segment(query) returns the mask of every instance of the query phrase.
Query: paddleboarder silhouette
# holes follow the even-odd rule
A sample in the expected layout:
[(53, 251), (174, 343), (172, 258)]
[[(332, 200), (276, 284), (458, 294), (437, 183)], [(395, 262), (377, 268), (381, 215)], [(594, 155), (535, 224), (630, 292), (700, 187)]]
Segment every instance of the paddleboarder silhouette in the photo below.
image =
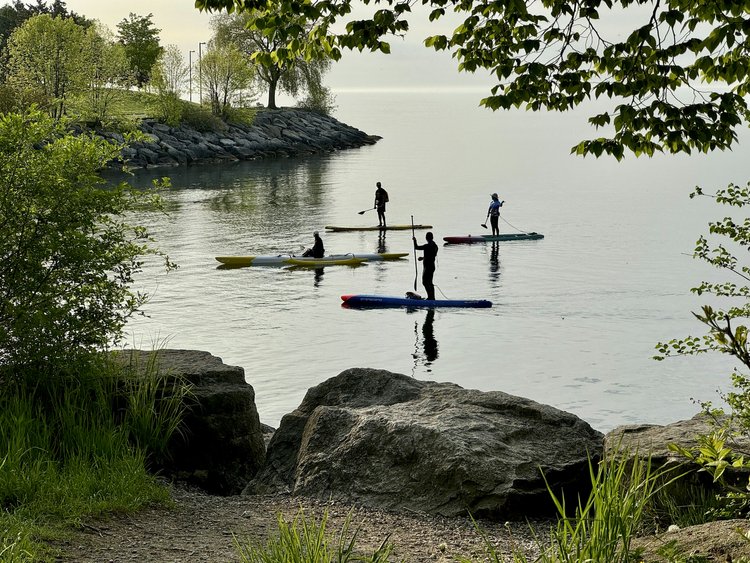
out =
[(433, 282), (433, 278), (435, 270), (435, 264), (438, 248), (434, 241), (432, 232), (427, 232), (425, 236), (427, 242), (423, 245), (418, 245), (415, 237), (413, 237), (413, 244), (415, 249), (423, 251), (423, 257), (418, 258), (423, 264), (422, 283), (427, 294), (426, 300), (435, 300), (435, 287)]
[(386, 228), (386, 222), (385, 215), (386, 207), (386, 203), (390, 200), (387, 192), (381, 185), (381, 181), (376, 183), (374, 206), (378, 213), (379, 227)]

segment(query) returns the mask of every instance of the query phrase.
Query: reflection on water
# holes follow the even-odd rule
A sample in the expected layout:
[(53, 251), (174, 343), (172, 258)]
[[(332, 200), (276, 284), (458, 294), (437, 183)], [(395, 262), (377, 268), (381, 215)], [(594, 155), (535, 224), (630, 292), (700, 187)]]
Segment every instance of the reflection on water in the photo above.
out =
[(377, 248), (376, 253), (387, 253), (386, 236), (386, 231), (382, 230), (379, 231)]
[(315, 288), (319, 287), (323, 277), (325, 269), (324, 267), (319, 267), (321, 268), (315, 268), (314, 271), (314, 282), (313, 284)]
[[(147, 264), (134, 289), (152, 294), (143, 317), (134, 318), (126, 328), (130, 341), (142, 347), (168, 339), (170, 347), (206, 350), (241, 368), (254, 388), (261, 419), (272, 426), (299, 405), (307, 389), (351, 367), (381, 368), (483, 390), (502, 390), (575, 412), (600, 430), (635, 422), (666, 423), (695, 414), (691, 397), (710, 400), (723, 381), (706, 375), (731, 373), (731, 363), (704, 358), (653, 363), (653, 343), (693, 332), (698, 299), (688, 291), (702, 275), (686, 254), (714, 211), (711, 202), (691, 200), (685, 194), (695, 186), (746, 170), (746, 158), (740, 153), (676, 160), (652, 159), (621, 164), (568, 157), (568, 147), (580, 138), (549, 134), (560, 118), (545, 117), (529, 129), (527, 113), (518, 123), (508, 113), (475, 112), (476, 99), (442, 95), (398, 96), (379, 93), (339, 106), (360, 109), (360, 116), (340, 116), (342, 120), (384, 137), (377, 145), (327, 155), (136, 172), (132, 184), (147, 186), (153, 178), (170, 175), (174, 188), (165, 195), (170, 215), (150, 214), (138, 218), (180, 268), (165, 275), (161, 264)], [(372, 202), (372, 178), (380, 178), (390, 187), (389, 222), (406, 224), (413, 215), (433, 225), (437, 241), (445, 235), (477, 233), (476, 209), (486, 209), (487, 185), (496, 186), (498, 166), (504, 171), (503, 193), (514, 204), (504, 213), (513, 225), (546, 234), (542, 241), (448, 246), (440, 248), (437, 282), (453, 298), (487, 298), (495, 304), (489, 309), (406, 313), (402, 310), (348, 310), (340, 307), (341, 295), (359, 293), (402, 295), (419, 281), (410, 231), (325, 233), (326, 253), (408, 252), (406, 259), (354, 268), (340, 266), (310, 271), (274, 267), (218, 268), (214, 256), (299, 254), (310, 242), (312, 232), (331, 224), (371, 225), (375, 211), (357, 214)], [(485, 363), (488, 349), (503, 357), (503, 368)], [(444, 139), (465, 139), (461, 150)], [(434, 320), (438, 317), (439, 355)]]
[(500, 276), (501, 272), (500, 270), (499, 253), (499, 243), (495, 241), (492, 244), (490, 251), (490, 261), (489, 259), (490, 267), (490, 273), (489, 277), (490, 281), (495, 283), (499, 281)]
[(435, 312), (434, 309), (429, 309), (422, 327), (424, 353), (426, 361), (426, 365), (430, 365), (438, 356), (438, 343), (434, 336), (434, 331), (433, 324)]
[[(419, 333), (419, 323), (415, 320), (415, 352), (413, 353), (414, 363), (413, 375), (419, 365), (424, 366), (425, 372), (430, 373), (432, 370), (431, 366), (438, 357), (438, 343), (434, 334), (434, 324), (435, 309), (428, 309), (421, 328), (421, 339)], [(411, 312), (416, 311), (412, 308)]]

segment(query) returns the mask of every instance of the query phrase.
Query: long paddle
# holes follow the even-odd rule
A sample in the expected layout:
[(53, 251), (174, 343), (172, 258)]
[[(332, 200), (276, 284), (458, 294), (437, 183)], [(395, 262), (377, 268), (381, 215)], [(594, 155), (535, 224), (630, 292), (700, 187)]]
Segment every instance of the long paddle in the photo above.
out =
[(374, 208), (371, 208), (361, 211), (358, 212), (359, 215), (362, 215), (368, 211), (373, 210), (371, 209), (376, 209)]
[(417, 287), (418, 268), (417, 263), (416, 248), (415, 233), (414, 226), (413, 215), (411, 215), (411, 222), (413, 239), (414, 253), (415, 272), (414, 285), (414, 290), (416, 293)]

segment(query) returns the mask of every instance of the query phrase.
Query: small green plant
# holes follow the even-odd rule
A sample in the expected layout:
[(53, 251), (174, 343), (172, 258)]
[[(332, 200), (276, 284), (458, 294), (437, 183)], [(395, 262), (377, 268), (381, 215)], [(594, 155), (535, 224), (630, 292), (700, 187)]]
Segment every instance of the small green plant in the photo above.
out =
[(236, 549), (243, 563), (334, 563), (388, 563), (393, 548), (389, 541), (389, 537), (386, 537), (380, 547), (371, 554), (361, 554), (357, 552), (356, 545), (358, 530), (350, 531), (351, 523), (351, 515), (348, 516), (338, 536), (338, 540), (333, 545), (328, 536), (326, 530), (328, 515), (327, 510), (319, 521), (306, 515), (301, 509), (291, 522), (287, 522), (281, 513), (278, 517), (278, 537), (270, 538), (265, 545), (256, 542), (234, 539)]
[(676, 540), (670, 540), (660, 547), (656, 552), (663, 560), (672, 563), (708, 563), (710, 560), (706, 556), (693, 554), (694, 555), (684, 555), (683, 551)]
[[(709, 516), (710, 520), (745, 517), (750, 511), (750, 486), (746, 477), (750, 462), (732, 448), (732, 436), (738, 432), (732, 430), (733, 417), (724, 417), (720, 418), (713, 416), (714, 429), (707, 434), (698, 436), (695, 446), (687, 448), (674, 444), (669, 445), (670, 450), (680, 454), (698, 467), (699, 471), (710, 475), (717, 490), (717, 504), (710, 509)], [(716, 415), (710, 409), (710, 405), (703, 405), (708, 415)]]

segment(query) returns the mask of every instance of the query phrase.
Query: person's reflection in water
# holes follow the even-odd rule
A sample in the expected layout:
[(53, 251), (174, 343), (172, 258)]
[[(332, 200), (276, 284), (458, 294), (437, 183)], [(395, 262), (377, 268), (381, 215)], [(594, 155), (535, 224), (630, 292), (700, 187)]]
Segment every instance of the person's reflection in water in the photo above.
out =
[[(438, 357), (438, 344), (434, 336), (433, 324), (435, 311), (432, 309), (428, 309), (422, 328), (422, 342), (420, 351), (420, 339), (418, 333), (418, 322), (415, 322), (415, 333), (416, 337), (415, 350), (412, 355), (414, 360), (414, 365), (412, 369), (412, 376), (416, 377), (417, 368), (420, 364), (424, 366), (427, 373), (431, 372), (431, 365)], [(411, 309), (406, 312), (415, 312), (417, 309)]]
[(500, 276), (499, 247), (499, 244), (495, 240), (492, 244), (490, 252), (490, 280), (494, 281), (498, 281)]
[(380, 230), (379, 232), (377, 249), (376, 252), (379, 253), (387, 253), (386, 238), (386, 231)]
[(434, 336), (433, 324), (435, 312), (435, 309), (429, 309), (426, 315), (422, 328), (424, 353), (427, 361), (425, 365), (429, 365), (438, 358), (438, 343)]
[(319, 287), (320, 284), (322, 280), (324, 273), (324, 268), (322, 267), (318, 267), (320, 268), (315, 268), (314, 273), (314, 287)]

